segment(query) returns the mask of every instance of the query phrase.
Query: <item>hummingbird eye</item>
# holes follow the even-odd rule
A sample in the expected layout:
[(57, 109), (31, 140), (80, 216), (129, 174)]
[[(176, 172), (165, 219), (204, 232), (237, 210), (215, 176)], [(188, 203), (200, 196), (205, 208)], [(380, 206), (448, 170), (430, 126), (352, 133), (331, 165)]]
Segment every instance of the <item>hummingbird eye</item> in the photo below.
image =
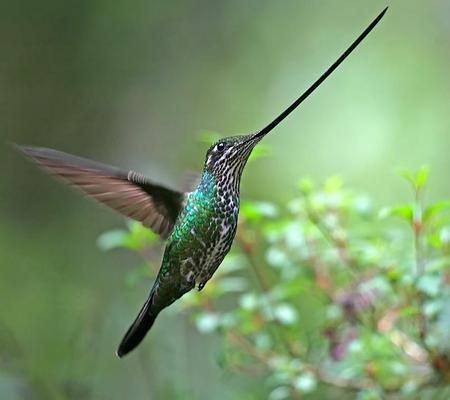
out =
[(221, 142), (217, 144), (216, 147), (216, 148), (218, 152), (222, 152), (225, 148), (225, 144), (222, 142)]

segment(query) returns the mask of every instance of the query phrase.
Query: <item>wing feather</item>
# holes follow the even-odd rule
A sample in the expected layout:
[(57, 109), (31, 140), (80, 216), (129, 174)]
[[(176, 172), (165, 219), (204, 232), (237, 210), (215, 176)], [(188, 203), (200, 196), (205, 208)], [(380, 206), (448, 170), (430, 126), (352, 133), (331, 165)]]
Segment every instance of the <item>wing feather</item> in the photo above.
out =
[(184, 198), (184, 193), (161, 186), (153, 183), (142, 174), (132, 171), (123, 171), (117, 168), (55, 150), (40, 147), (26, 146), (17, 146), (18, 149), (47, 171), (80, 190), (88, 196), (130, 218), (138, 220), (158, 234), (165, 238), (169, 235), (183, 206)]

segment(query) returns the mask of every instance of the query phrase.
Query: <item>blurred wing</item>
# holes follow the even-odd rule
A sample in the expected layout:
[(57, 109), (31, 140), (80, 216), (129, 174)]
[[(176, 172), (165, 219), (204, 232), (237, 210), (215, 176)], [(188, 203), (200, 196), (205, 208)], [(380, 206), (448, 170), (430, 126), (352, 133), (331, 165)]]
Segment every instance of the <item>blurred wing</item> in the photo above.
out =
[(55, 150), (45, 148), (28, 146), (16, 146), (19, 150), (31, 158), (47, 171), (72, 185), (91, 197), (128, 217), (139, 221), (164, 238), (168, 236), (172, 230), (183, 204), (185, 194), (152, 183), (142, 174), (132, 171), (127, 172), (116, 168)]

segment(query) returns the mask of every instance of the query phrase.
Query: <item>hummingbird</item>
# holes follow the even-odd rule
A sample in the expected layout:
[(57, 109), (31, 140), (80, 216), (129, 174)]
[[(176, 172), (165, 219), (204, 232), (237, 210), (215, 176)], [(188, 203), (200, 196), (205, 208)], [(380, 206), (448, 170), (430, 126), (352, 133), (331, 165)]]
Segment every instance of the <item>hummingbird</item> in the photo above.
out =
[(15, 146), (50, 173), (82, 191), (86, 195), (130, 218), (135, 219), (161, 236), (166, 242), (160, 269), (144, 304), (120, 343), (116, 355), (122, 357), (137, 347), (145, 337), (160, 312), (195, 287), (201, 290), (213, 275), (230, 249), (236, 233), (240, 201), (240, 183), (243, 170), (254, 147), (309, 96), (347, 57), (364, 39), (378, 23), (387, 11), (387, 6), (327, 70), (292, 104), (263, 128), (253, 133), (220, 139), (207, 150), (203, 171), (198, 186), (190, 192), (183, 192), (155, 183), (142, 174), (132, 170), (128, 171), (51, 149), (31, 146)]

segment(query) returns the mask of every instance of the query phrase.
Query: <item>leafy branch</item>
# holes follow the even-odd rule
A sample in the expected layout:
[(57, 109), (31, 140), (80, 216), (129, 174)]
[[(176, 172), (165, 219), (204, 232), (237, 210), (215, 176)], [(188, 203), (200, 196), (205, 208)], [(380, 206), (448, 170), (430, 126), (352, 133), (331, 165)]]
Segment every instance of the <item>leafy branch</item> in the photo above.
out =
[[(408, 393), (415, 393), (450, 384), (450, 272), (450, 201), (442, 201), (426, 206), (424, 195), (429, 171), (424, 167), (415, 174), (402, 173), (414, 190), (411, 203), (376, 209), (368, 198), (347, 189), (339, 178), (332, 177), (319, 186), (308, 180), (301, 181), (299, 194), (283, 206), (264, 202), (243, 202), (235, 245), (213, 278), (201, 293), (193, 291), (173, 306), (177, 312), (190, 313), (197, 328), (202, 334), (215, 334), (222, 338), (223, 350), (218, 361), (223, 368), (244, 375), (261, 375), (267, 377), (267, 395), (272, 399), (295, 398), (330, 386), (358, 393), (358, 398), (375, 399)], [(126, 280), (130, 286), (154, 277), (158, 266), (157, 261), (161, 246), (155, 237), (137, 223), (131, 223), (127, 230), (106, 233), (98, 241), (104, 249), (123, 247), (136, 252), (144, 258), (147, 266), (131, 269)]]

